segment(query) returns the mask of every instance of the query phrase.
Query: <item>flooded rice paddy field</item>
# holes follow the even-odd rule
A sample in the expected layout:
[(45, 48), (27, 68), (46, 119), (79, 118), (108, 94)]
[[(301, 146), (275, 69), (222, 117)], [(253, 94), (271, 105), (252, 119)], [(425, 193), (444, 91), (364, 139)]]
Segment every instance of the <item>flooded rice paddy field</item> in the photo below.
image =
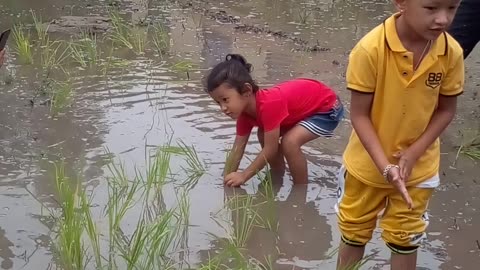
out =
[[(254, 77), (261, 86), (267, 87), (280, 81), (300, 76), (310, 77), (321, 80), (338, 91), (345, 103), (349, 104), (349, 95), (345, 88), (345, 71), (349, 51), (360, 38), (392, 12), (390, 1), (357, 1), (321, 0), (301, 2), (284, 0), (218, 1), (137, 1), (5, 0), (0, 3), (0, 30), (22, 24), (19, 33), (24, 33), (31, 44), (31, 59), (26, 48), (19, 54), (13, 36), (9, 39), (8, 58), (0, 73), (0, 268), (5, 269), (79, 269), (65, 267), (69, 261), (88, 269), (100, 268), (108, 269), (334, 269), (339, 236), (333, 207), (335, 200), (335, 176), (351, 128), (348, 118), (343, 121), (335, 138), (317, 140), (307, 146), (310, 180), (309, 186), (293, 186), (289, 178), (275, 179), (273, 185), (262, 185), (257, 178), (241, 189), (223, 188), (221, 174), (227, 152), (234, 136), (234, 123), (221, 113), (203, 90), (202, 79), (208, 70), (230, 52), (242, 53), (254, 67)], [(480, 212), (480, 181), (478, 163), (459, 153), (458, 147), (471, 139), (480, 128), (478, 95), (480, 58), (477, 49), (467, 61), (467, 87), (460, 99), (457, 117), (442, 138), (442, 182), (431, 203), (429, 238), (419, 253), (419, 269), (477, 269), (480, 259)], [(388, 252), (377, 232), (365, 252), (372, 255), (364, 269), (388, 269)], [(95, 237), (89, 237), (91, 230), (83, 228), (84, 236), (75, 236), (76, 225), (93, 219)], [(67, 198), (78, 198), (72, 204), (88, 206), (91, 219), (80, 210), (66, 207)], [(45, 36), (36, 32), (33, 15), (37, 21), (52, 22)], [(260, 146), (252, 137), (246, 155), (252, 159)], [(72, 248), (75, 238), (85, 242), (86, 253)], [(151, 225), (165, 221), (165, 231)], [(83, 205), (75, 192), (84, 195), (87, 200)], [(97, 238), (98, 253), (91, 247)], [(63, 168), (69, 179), (60, 177)]]

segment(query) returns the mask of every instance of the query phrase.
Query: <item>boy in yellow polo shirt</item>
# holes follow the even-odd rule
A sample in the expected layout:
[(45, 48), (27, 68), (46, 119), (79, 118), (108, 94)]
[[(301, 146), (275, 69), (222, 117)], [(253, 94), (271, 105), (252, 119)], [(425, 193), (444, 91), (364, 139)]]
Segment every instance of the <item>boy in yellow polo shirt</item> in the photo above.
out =
[(346, 269), (362, 259), (365, 245), (371, 238), (378, 218), (383, 231), (381, 236), (392, 252), (391, 269), (396, 270), (416, 269), (417, 250), (420, 240), (424, 238), (428, 220), (426, 212), (433, 190), (439, 183), (439, 136), (453, 119), (456, 109), (457, 96), (463, 92), (464, 75), (463, 52), (458, 43), (445, 31), (453, 19), (460, 0), (394, 0), (399, 12), (393, 15), (362, 38), (351, 52), (347, 72), (347, 88), (351, 90), (351, 120), (354, 129), (344, 154), (344, 163), (339, 174), (339, 200), (337, 205), (338, 221), (342, 237), (336, 269)]

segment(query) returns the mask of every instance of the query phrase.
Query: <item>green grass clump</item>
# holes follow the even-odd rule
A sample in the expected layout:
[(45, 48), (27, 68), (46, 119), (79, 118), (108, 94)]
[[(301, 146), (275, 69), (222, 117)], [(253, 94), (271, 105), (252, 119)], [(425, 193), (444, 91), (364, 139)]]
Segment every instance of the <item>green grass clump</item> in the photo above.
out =
[(29, 33), (22, 24), (19, 24), (14, 26), (12, 31), (14, 42), (14, 50), (18, 56), (21, 63), (26, 64), (32, 64), (33, 62), (33, 55), (31, 47), (32, 47)]
[(72, 40), (69, 44), (69, 46), (73, 60), (81, 66), (84, 67), (91, 67), (96, 66), (99, 60), (99, 53), (97, 40), (96, 35), (90, 35), (86, 32), (82, 31), (77, 41)]

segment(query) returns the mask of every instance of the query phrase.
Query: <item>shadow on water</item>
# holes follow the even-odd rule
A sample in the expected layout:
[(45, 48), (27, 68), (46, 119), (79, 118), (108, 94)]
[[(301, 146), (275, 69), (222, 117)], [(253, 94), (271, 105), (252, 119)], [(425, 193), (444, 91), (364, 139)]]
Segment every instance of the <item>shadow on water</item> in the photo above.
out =
[[(208, 173), (189, 191), (190, 213), (187, 240), (176, 258), (182, 261), (178, 268), (195, 268), (227, 249), (231, 234), (243, 226), (239, 217), (247, 216), (243, 208), (229, 207), (233, 197), (246, 198), (259, 218), (243, 241), (242, 256), (264, 264), (272, 263), (274, 269), (333, 269), (335, 264), (334, 254), (339, 238), (333, 206), (335, 202), (335, 176), (350, 129), (348, 119), (340, 125), (337, 136), (328, 140), (319, 140), (304, 148), (308, 154), (311, 182), (305, 186), (293, 186), (287, 175), (267, 191), (257, 178), (241, 189), (227, 189), (221, 185), (221, 174), (225, 155), (234, 134), (234, 124), (221, 114), (202, 87), (202, 78), (206, 71), (231, 52), (241, 53), (254, 65), (254, 77), (263, 88), (281, 81), (300, 76), (317, 78), (336, 89), (348, 105), (348, 93), (344, 89), (344, 75), (348, 53), (357, 40), (386, 17), (392, 9), (389, 1), (306, 1), (299, 3), (292, 1), (180, 1), (174, 4), (161, 0), (120, 2), (120, 15), (138, 24), (163, 23), (168, 33), (168, 52), (161, 56), (151, 47), (142, 54), (137, 54), (126, 48), (115, 48), (106, 40), (99, 39), (100, 60), (97, 65), (87, 68), (67, 63), (74, 92), (72, 104), (59, 115), (52, 116), (46, 99), (32, 101), (42, 79), (41, 57), (36, 53), (33, 65), (20, 65), (10, 43), (8, 60), (0, 75), (14, 77), (10, 84), (0, 83), (1, 98), (0, 125), (0, 255), (2, 269), (45, 269), (55, 262), (52, 252), (53, 222), (44, 211), (43, 206), (57, 208), (53, 162), (64, 160), (68, 174), (77, 177), (93, 194), (92, 208), (103, 229), (102, 209), (106, 202), (108, 190), (106, 162), (113, 156), (123, 161), (129, 175), (134, 175), (136, 169), (145, 168), (146, 152), (171, 140), (180, 139), (193, 146), (206, 164)], [(456, 167), (451, 167), (456, 155), (444, 154), (443, 175), (455, 181), (443, 184), (433, 198), (430, 240), (421, 251), (418, 262), (421, 269), (452, 269), (456, 267), (471, 269), (468, 261), (478, 262), (478, 250), (470, 239), (480, 223), (474, 206), (480, 204), (479, 189), (471, 163), (461, 158)], [(106, 16), (106, 10), (115, 8), (118, 2), (51, 0), (40, 2), (19, 0), (0, 2), (0, 30), (20, 22), (31, 24), (31, 8), (47, 22), (65, 15), (83, 16), (91, 14)], [(444, 150), (453, 153), (464, 128), (472, 125), (478, 115), (473, 94), (466, 93), (454, 126), (444, 137)], [(367, 254), (378, 253), (367, 266), (372, 269), (386, 269), (389, 255), (377, 231), (371, 244), (367, 246)], [(178, 203), (174, 185), (166, 185), (162, 192), (162, 208), (169, 209)], [(222, 22), (224, 18), (237, 21), (261, 32), (236, 31), (233, 24)], [(253, 140), (247, 147), (246, 156), (251, 159), (258, 150), (259, 144)], [(478, 73), (478, 59), (468, 60), (470, 76)], [(305, 44), (329, 49), (321, 52), (305, 52)], [(297, 44), (293, 39), (277, 37), (272, 32), (282, 34), (307, 43)], [(70, 40), (68, 35), (54, 33), (51, 38)], [(178, 164), (174, 163), (172, 171), (181, 172)], [(468, 256), (470, 260), (460, 260), (460, 256)], [(469, 183), (460, 181), (458, 174)]]

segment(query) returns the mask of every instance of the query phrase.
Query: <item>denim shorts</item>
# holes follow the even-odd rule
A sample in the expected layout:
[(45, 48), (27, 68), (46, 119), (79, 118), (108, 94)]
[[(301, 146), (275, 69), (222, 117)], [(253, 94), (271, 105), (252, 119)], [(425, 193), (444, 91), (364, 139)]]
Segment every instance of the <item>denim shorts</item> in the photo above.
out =
[(304, 120), (299, 122), (299, 124), (314, 134), (320, 137), (332, 137), (335, 129), (344, 116), (344, 108), (342, 103), (338, 97), (333, 107), (330, 111), (326, 112), (317, 113), (311, 116)]

